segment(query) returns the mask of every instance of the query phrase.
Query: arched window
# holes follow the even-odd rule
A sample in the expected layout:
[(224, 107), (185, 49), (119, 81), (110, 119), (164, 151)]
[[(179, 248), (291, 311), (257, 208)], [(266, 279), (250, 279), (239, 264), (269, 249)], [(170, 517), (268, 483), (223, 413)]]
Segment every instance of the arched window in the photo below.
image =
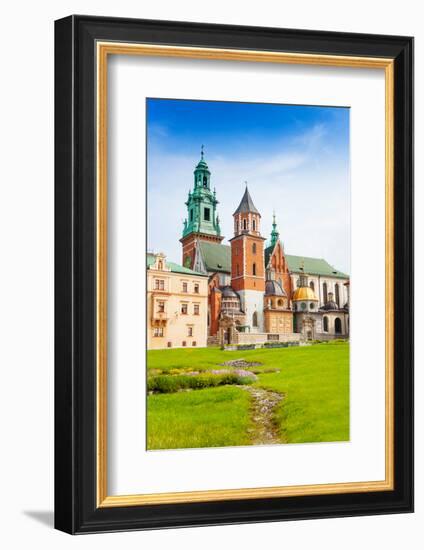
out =
[(335, 300), (338, 306), (340, 307), (340, 296), (339, 285), (337, 282), (335, 285)]
[(279, 307), (283, 307), (283, 300), (281, 299), (279, 299), (277, 303)]
[(239, 264), (236, 264), (236, 274), (238, 277), (240, 273), (239, 272)]
[(328, 317), (324, 316), (323, 319), (323, 330), (324, 332), (328, 332)]
[(314, 291), (315, 290), (314, 283), (313, 281), (310, 281), (310, 285), (309, 283), (310, 288)]
[(245, 218), (243, 221), (243, 229), (246, 230), (247, 230), (247, 221)]
[(252, 270), (253, 275), (256, 276), (256, 263), (253, 263)]
[(326, 304), (328, 300), (327, 291), (327, 283), (324, 282), (323, 285), (323, 294), (324, 304)]
[(258, 325), (258, 316), (256, 311), (255, 311), (252, 316), (252, 325), (253, 327), (257, 327)]
[(252, 222), (253, 230), (254, 231), (256, 231), (256, 221), (254, 218)]
[(256, 254), (257, 246), (256, 248), (256, 243), (253, 243), (252, 246), (252, 253), (255, 254)]
[(335, 320), (335, 333), (337, 334), (341, 334), (342, 332), (342, 326), (341, 319), (337, 317)]
[(162, 260), (159, 260), (158, 265), (158, 269), (161, 270), (163, 269), (163, 264)]
[(206, 188), (207, 186), (207, 176), (204, 176), (203, 179), (203, 187)]

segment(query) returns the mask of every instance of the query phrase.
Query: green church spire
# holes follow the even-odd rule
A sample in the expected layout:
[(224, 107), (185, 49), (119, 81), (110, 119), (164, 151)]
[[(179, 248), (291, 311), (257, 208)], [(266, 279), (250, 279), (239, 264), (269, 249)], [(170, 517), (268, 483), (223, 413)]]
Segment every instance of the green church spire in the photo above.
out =
[(273, 213), (273, 219), (271, 235), (271, 246), (275, 246), (275, 245), (279, 239), (279, 233), (277, 229), (275, 210)]
[(189, 191), (186, 203), (188, 216), (184, 221), (183, 234), (183, 238), (192, 233), (198, 233), (220, 237), (220, 232), (219, 219), (217, 215), (216, 208), (218, 202), (216, 198), (216, 191), (210, 189), (210, 183), (211, 173), (204, 158), (204, 147), (202, 144), (201, 151), (201, 157), (194, 171), (194, 186), (192, 191)]

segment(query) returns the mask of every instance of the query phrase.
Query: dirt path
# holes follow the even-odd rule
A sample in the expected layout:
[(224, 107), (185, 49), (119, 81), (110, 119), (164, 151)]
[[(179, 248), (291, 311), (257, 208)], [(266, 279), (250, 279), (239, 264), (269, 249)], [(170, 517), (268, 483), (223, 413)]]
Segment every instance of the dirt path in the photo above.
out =
[(242, 386), (244, 390), (248, 391), (251, 395), (252, 399), (252, 418), (255, 426), (251, 429), (252, 444), (257, 445), (266, 445), (270, 444), (283, 443), (279, 437), (277, 427), (274, 421), (274, 415), (276, 406), (280, 403), (284, 396), (277, 392), (249, 386)]

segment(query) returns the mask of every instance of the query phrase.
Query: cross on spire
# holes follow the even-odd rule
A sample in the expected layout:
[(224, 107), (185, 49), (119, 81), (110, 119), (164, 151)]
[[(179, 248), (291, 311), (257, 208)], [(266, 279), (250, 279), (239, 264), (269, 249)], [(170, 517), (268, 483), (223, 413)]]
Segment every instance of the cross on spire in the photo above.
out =
[(205, 159), (204, 158), (204, 146), (202, 143), (201, 148), (201, 160)]

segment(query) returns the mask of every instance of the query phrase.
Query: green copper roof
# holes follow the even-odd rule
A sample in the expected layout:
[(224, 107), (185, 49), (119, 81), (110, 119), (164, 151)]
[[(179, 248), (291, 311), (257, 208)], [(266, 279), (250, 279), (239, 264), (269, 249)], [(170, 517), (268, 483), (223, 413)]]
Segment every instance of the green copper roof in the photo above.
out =
[(271, 235), (271, 246), (275, 246), (279, 238), (279, 233), (277, 228), (275, 212), (273, 214), (273, 219)]
[[(326, 261), (327, 260), (308, 257), (289, 255), (285, 255), (288, 264), (289, 270), (294, 273), (301, 273), (339, 278), (348, 279), (349, 275), (337, 270)], [(302, 265), (305, 268), (302, 270)]]
[(208, 272), (222, 272), (231, 273), (231, 246), (207, 242), (205, 241), (198, 241), (198, 244), (201, 250), (202, 257), (205, 267)]
[[(337, 270), (324, 259), (290, 255), (285, 255), (289, 269), (293, 273), (305, 273), (311, 275), (315, 275), (326, 276), (335, 278), (348, 279), (349, 275)], [(231, 273), (231, 247), (227, 245), (198, 241), (205, 267), (208, 272), (213, 272), (217, 271), (222, 272)], [(271, 245), (266, 248), (264, 252), (265, 256), (265, 265), (266, 267), (275, 245)], [(304, 270), (300, 269), (304, 263)]]
[(194, 189), (189, 191), (186, 203), (187, 209), (187, 217), (183, 223), (183, 231), (182, 236), (183, 238), (192, 233), (199, 233), (208, 235), (219, 236), (221, 231), (217, 211), (217, 205), (216, 192), (210, 188), (210, 179), (211, 175), (204, 157), (203, 147), (202, 145), (201, 158), (194, 171)]
[[(205, 276), (205, 275), (184, 267), (176, 263), (165, 260), (166, 267), (168, 267), (171, 271), (171, 272), (183, 274), (201, 276)], [(146, 254), (146, 263), (148, 268), (155, 263), (155, 255), (150, 253)]]

